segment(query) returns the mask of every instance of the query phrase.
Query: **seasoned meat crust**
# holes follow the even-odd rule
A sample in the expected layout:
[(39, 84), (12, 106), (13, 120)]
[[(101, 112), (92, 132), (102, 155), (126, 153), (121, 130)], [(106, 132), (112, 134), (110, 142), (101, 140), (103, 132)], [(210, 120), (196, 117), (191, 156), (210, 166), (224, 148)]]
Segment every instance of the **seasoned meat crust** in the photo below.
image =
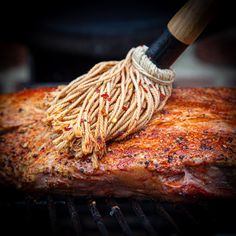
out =
[(66, 193), (75, 195), (118, 196), (148, 197), (171, 200), (220, 197), (236, 197), (236, 113), (235, 109), (236, 99), (236, 89), (221, 88), (217, 89), (204, 88), (174, 89), (172, 96), (163, 110), (155, 116), (147, 126), (139, 132), (130, 136), (125, 140), (108, 144), (108, 152), (100, 161), (99, 169), (93, 169), (89, 156), (79, 160), (74, 157), (72, 153), (66, 152), (58, 153), (52, 143), (52, 132), (45, 122), (45, 114), (44, 99), (54, 88), (45, 88), (26, 91), (0, 96), (0, 178), (2, 183), (15, 186), (26, 191), (38, 192)]

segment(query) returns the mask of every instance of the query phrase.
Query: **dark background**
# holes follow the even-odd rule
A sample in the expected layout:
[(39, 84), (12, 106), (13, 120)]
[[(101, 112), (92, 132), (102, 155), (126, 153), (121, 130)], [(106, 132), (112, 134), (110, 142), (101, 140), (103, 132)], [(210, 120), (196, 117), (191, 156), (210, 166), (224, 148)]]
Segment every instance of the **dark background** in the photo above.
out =
[[(4, 81), (10, 83), (11, 78), (2, 76), (9, 70), (25, 66), (26, 70), (22, 80), (12, 79), (12, 83), (16, 83), (13, 90), (39, 85), (53, 84), (72, 80), (80, 74), (84, 73), (96, 63), (103, 60), (123, 59), (129, 49), (140, 44), (148, 45), (159, 36), (169, 20), (186, 1), (182, 0), (178, 1), (152, 1), (147, 0), (143, 1), (94, 1), (60, 2), (50, 3), (39, 1), (26, 3), (11, 1), (1, 3), (0, 26), (0, 84), (4, 90)], [(218, 1), (218, 11), (213, 13), (217, 15), (197, 41), (201, 43), (196, 51), (196, 56), (204, 61), (217, 65), (235, 66), (235, 42), (236, 36), (234, 7), (232, 1)]]

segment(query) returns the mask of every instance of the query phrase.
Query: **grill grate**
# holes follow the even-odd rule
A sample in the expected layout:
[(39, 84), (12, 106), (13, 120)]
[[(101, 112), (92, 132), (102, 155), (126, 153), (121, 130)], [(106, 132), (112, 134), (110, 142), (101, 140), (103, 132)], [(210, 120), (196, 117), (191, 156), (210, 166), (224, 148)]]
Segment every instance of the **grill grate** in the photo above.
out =
[(101, 234), (102, 235), (107, 236), (108, 234), (107, 228), (106, 227), (104, 223), (101, 215), (96, 206), (96, 201), (91, 201), (89, 205), (89, 208), (93, 218), (96, 223), (99, 230)]
[(133, 235), (132, 234), (132, 232), (125, 217), (124, 216), (119, 206), (115, 200), (111, 199), (108, 200), (108, 201), (111, 208), (110, 214), (111, 216), (115, 216), (116, 219), (121, 227), (124, 234), (124, 235), (129, 236)]
[(75, 205), (73, 200), (72, 198), (68, 198), (67, 204), (68, 208), (70, 214), (74, 229), (75, 229), (76, 236), (81, 234), (82, 233), (81, 224), (79, 217), (78, 212)]
[(1, 229), (8, 235), (15, 235), (15, 233), (27, 235), (100, 235), (104, 236), (111, 235), (188, 235), (203, 235), (236, 234), (236, 229), (234, 224), (234, 218), (230, 215), (235, 213), (236, 205), (234, 200), (222, 201), (200, 202), (193, 204), (177, 204), (161, 202), (156, 201), (106, 198), (91, 199), (54, 196), (48, 196), (34, 197), (15, 194), (8, 194), (4, 197), (4, 193), (0, 199)]
[(152, 236), (157, 235), (157, 233), (152, 226), (149, 220), (145, 214), (143, 210), (140, 205), (140, 204), (137, 200), (133, 200), (132, 202), (132, 206), (135, 213), (139, 218), (141, 223), (143, 226), (148, 235)]

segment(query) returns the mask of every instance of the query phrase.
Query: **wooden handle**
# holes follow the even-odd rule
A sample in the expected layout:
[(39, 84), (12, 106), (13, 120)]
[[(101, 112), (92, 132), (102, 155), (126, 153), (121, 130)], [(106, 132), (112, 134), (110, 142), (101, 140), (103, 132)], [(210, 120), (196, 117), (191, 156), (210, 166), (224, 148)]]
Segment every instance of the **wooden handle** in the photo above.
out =
[(186, 49), (189, 44), (193, 43), (196, 39), (201, 33), (212, 17), (217, 11), (218, 5), (216, 0), (190, 0), (181, 8), (169, 22), (165, 31), (159, 37), (149, 48), (146, 52), (146, 54), (150, 60), (160, 68), (169, 68), (182, 53)]
[(167, 26), (171, 34), (177, 39), (183, 43), (188, 45), (194, 42), (204, 29), (208, 23), (211, 17), (212, 9), (212, 7), (214, 0), (190, 0), (179, 10), (169, 22)]

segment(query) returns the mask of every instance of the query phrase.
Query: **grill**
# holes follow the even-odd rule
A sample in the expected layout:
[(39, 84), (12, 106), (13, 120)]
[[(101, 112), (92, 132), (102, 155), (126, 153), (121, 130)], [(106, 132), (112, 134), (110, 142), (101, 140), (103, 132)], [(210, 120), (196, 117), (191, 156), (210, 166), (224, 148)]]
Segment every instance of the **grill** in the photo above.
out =
[(195, 203), (186, 203), (186, 204), (162, 202), (151, 200), (123, 199), (107, 198), (78, 198), (73, 197), (52, 195), (42, 196), (31, 196), (16, 192), (11, 190), (1, 194), (0, 203), (1, 225), (2, 235), (34, 235), (105, 235), (198, 235), (235, 235), (236, 231), (234, 219), (236, 208), (235, 200), (219, 201), (202, 201)]

